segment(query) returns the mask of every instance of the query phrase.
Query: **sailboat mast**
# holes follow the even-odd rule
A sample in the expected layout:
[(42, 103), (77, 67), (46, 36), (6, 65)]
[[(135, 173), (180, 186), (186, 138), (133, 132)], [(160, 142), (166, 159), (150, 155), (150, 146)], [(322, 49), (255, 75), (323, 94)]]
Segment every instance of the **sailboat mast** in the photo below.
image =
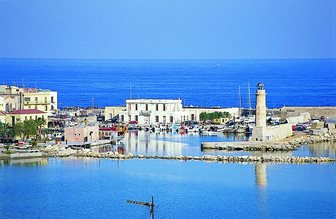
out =
[(239, 104), (240, 108), (239, 106), (240, 110), (242, 107), (242, 97), (240, 85), (239, 86)]
[(251, 105), (251, 101), (250, 88), (250, 81), (248, 81), (248, 95), (249, 109), (249, 117), (251, 114), (251, 109), (252, 109)]

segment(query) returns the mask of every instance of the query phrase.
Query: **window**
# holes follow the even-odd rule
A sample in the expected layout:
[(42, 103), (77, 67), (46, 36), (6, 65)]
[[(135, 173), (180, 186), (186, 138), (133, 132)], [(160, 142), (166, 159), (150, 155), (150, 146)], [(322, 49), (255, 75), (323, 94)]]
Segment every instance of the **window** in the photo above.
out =
[(130, 123), (131, 119), (131, 115), (129, 115), (129, 120), (128, 120)]
[(138, 108), (138, 104), (135, 104), (135, 109), (137, 112)]
[(44, 98), (45, 103), (47, 103), (47, 97)]
[(156, 111), (160, 110), (159, 109), (159, 104), (156, 104)]
[(26, 97), (25, 96), (24, 101), (29, 102), (30, 101), (30, 97)]
[(45, 111), (48, 111), (48, 107), (46, 105), (45, 107)]
[(170, 118), (170, 123), (173, 123), (174, 121), (174, 117), (172, 115)]
[(38, 97), (35, 97), (35, 102), (38, 102)]
[(156, 116), (156, 119), (155, 119), (158, 124), (159, 121), (159, 116)]
[(138, 115), (137, 116), (136, 114), (135, 119), (138, 123)]
[(148, 104), (146, 104), (146, 111), (148, 111)]
[(52, 95), (51, 100), (51, 102), (54, 103), (54, 97)]
[(163, 111), (166, 111), (166, 106), (167, 105), (163, 104)]
[(124, 119), (124, 115), (121, 115), (121, 120), (123, 123)]

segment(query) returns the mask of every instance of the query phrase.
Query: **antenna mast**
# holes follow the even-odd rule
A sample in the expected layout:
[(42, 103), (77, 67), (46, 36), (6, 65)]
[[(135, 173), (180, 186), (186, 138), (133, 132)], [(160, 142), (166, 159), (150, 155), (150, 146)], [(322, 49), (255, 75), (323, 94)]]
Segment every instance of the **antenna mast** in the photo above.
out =
[(154, 206), (155, 208), (154, 199), (152, 195), (152, 199), (151, 202), (146, 202), (131, 200), (127, 200), (128, 205), (129, 204), (132, 204), (142, 206), (149, 207), (150, 209), (150, 215), (151, 219), (154, 219)]

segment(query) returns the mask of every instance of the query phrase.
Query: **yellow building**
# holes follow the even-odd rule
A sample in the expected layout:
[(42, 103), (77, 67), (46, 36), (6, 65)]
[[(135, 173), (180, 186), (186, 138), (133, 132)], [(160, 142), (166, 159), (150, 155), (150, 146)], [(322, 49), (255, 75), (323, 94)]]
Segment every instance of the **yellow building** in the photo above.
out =
[(126, 110), (126, 107), (118, 106), (114, 106), (116, 107), (105, 107), (104, 113), (105, 119), (106, 120), (108, 120), (114, 118), (116, 116), (122, 111)]
[(227, 123), (229, 120), (230, 122), (230, 118), (216, 118), (218, 119), (214, 119), (211, 121), (215, 124), (218, 124), (223, 125)]
[(45, 127), (47, 127), (48, 121), (48, 113), (35, 109), (25, 109), (23, 110), (17, 110), (6, 114), (6, 123), (7, 123), (11, 126), (18, 122), (24, 122), (25, 120), (29, 120), (31, 119), (36, 120), (39, 118), (45, 119), (46, 123)]
[(1, 123), (5, 123), (6, 121), (6, 115), (4, 111), (0, 111), (0, 121)]
[(15, 86), (5, 85), (0, 85), (0, 110), (3, 111), (7, 112), (15, 110), (19, 110), (22, 109), (23, 105), (23, 90), (20, 88)]
[(23, 109), (34, 109), (46, 112), (50, 115), (51, 114), (57, 110), (57, 92), (52, 91), (48, 90), (43, 90), (32, 88), (24, 89), (24, 90), (24, 103)]

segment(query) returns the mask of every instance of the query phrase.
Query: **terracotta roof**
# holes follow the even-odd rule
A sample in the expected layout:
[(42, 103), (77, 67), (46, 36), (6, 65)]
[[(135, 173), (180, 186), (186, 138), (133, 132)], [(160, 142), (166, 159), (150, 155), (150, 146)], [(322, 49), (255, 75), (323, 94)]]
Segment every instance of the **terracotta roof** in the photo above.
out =
[(24, 109), (22, 110), (18, 110), (10, 112), (9, 114), (19, 115), (20, 114), (44, 114), (45, 112), (35, 109)]

